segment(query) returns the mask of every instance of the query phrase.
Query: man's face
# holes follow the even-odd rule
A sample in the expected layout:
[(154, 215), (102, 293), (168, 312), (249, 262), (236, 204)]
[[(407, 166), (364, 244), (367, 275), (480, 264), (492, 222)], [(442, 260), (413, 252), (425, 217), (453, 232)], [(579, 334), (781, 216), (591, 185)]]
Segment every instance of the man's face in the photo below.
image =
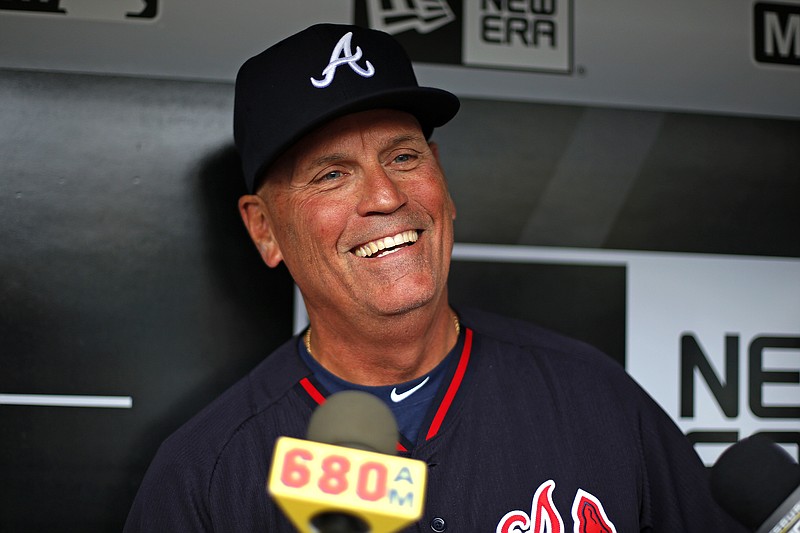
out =
[(376, 110), (348, 115), (328, 123), (304, 138), (276, 163), (258, 193), (267, 231), (261, 243), (249, 223), (249, 228), (267, 264), (274, 266), (284, 261), (302, 292), (310, 313), (331, 311), (344, 314), (392, 315), (428, 305), (447, 305), (446, 284), (453, 241), (453, 221), (456, 213), (439, 163), (435, 145), (427, 143), (416, 119), (410, 114), (389, 110)]

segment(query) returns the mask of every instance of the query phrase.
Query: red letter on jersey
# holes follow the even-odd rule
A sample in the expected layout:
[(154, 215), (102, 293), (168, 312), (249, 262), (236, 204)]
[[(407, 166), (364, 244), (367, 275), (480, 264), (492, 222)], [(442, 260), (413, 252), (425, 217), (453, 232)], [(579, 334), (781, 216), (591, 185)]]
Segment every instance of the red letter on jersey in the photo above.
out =
[(525, 531), (532, 533), (564, 533), (563, 521), (552, 500), (552, 493), (556, 483), (552, 480), (548, 480), (540, 485), (533, 497), (531, 515), (519, 510), (508, 512), (497, 525), (496, 533), (517, 533)]
[(574, 533), (617, 533), (616, 529), (612, 522), (607, 517), (602, 505), (598, 499), (589, 493), (579, 489), (574, 500), (572, 508), (572, 515), (574, 522)]

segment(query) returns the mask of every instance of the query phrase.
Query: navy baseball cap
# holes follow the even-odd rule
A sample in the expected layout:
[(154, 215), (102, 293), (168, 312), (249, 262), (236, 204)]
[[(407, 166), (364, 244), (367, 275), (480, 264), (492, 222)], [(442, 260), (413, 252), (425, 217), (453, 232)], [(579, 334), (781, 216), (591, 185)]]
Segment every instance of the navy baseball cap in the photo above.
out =
[(427, 139), (435, 127), (442, 126), (455, 116), (461, 104), (456, 96), (444, 90), (419, 86), (409, 58), (400, 44), (387, 33), (357, 26), (329, 24), (317, 24), (289, 37), (246, 61), (239, 70), (236, 80), (234, 110), (234, 139), (240, 155), (248, 191), (253, 192), (271, 164), (285, 151), (302, 137), (330, 120), (352, 113), (381, 108), (397, 109), (415, 115)]

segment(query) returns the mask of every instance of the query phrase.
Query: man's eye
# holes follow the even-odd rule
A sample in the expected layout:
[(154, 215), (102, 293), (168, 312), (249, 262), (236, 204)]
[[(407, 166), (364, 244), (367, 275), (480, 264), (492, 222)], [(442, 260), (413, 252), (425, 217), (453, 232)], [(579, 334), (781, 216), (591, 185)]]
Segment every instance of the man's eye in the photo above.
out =
[(395, 157), (395, 162), (398, 163), (405, 163), (410, 161), (415, 157), (411, 154), (405, 153), (399, 155)]
[(325, 181), (334, 180), (339, 178), (342, 177), (343, 173), (342, 172), (338, 170), (334, 170), (324, 174), (320, 176), (319, 180), (321, 181)]

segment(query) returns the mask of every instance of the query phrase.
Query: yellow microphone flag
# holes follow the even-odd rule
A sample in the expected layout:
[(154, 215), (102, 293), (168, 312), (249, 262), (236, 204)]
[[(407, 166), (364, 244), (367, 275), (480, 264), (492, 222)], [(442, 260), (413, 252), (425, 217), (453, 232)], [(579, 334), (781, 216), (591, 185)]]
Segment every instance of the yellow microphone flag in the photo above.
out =
[(427, 466), (423, 461), (287, 437), (281, 437), (276, 441), (267, 490), (301, 533), (312, 533), (311, 520), (318, 514), (336, 512), (352, 515), (366, 522), (371, 533), (390, 533), (412, 524), (421, 518), (424, 504)]

